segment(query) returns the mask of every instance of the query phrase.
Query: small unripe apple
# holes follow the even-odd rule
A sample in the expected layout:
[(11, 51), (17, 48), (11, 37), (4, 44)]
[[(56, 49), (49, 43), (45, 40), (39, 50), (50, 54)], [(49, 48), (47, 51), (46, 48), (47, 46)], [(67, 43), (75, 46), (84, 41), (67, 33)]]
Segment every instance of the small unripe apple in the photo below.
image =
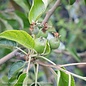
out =
[(46, 32), (44, 32), (41, 30), (39, 30), (38, 34), (35, 36), (39, 38), (40, 37), (42, 37), (47, 38), (48, 34), (47, 30)]
[(59, 47), (60, 43), (59, 39), (55, 38), (51, 38), (49, 41), (49, 42), (51, 49), (57, 49)]
[(37, 27), (36, 26), (32, 32), (35, 36), (36, 35), (39, 33), (39, 28)]
[(36, 39), (35, 40), (35, 45), (34, 49), (38, 52), (36, 53), (41, 53), (39, 54), (43, 53), (44, 50), (46, 45), (47, 40), (45, 38), (41, 37)]

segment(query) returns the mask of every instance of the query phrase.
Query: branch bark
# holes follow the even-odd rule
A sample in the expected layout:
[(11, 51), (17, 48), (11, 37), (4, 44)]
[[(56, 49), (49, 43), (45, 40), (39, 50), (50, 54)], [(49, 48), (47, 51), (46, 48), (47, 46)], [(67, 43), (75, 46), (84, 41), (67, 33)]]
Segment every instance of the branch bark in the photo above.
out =
[(8, 60), (15, 56), (18, 50), (19, 49), (17, 49), (13, 51), (7, 55), (0, 59), (0, 65), (4, 63)]
[(60, 4), (60, 0), (57, 0), (53, 7), (48, 11), (43, 21), (42, 20), (42, 25), (43, 25), (48, 22), (49, 19), (55, 10)]
[[(55, 68), (66, 73), (66, 74), (70, 74), (75, 77), (79, 78), (85, 81), (86, 81), (86, 77), (81, 76), (71, 72), (62, 68), (61, 69), (61, 65), (55, 65), (51, 64), (53, 65), (49, 64), (45, 64), (41, 62), (37, 62), (39, 65), (48, 67), (53, 68)], [(75, 65), (83, 64), (84, 63), (78, 63), (80, 64), (75, 63), (71, 63)], [(70, 64), (68, 65), (67, 63), (66, 66), (72, 66)], [(84, 65), (85, 64), (86, 64), (85, 62)], [(64, 64), (64, 66), (65, 66), (65, 65)], [(63, 66), (62, 65), (62, 67), (63, 67)]]

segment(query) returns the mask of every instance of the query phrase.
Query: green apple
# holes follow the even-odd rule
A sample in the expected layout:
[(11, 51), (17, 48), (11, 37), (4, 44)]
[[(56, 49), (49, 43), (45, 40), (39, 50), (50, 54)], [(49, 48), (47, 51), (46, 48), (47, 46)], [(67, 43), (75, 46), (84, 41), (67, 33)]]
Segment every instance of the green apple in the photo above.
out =
[(36, 38), (35, 41), (35, 46), (34, 49), (38, 52), (36, 53), (41, 53), (39, 54), (43, 53), (44, 50), (46, 45), (47, 40), (43, 37), (39, 37), (41, 38)]
[(59, 47), (60, 43), (59, 39), (55, 38), (51, 38), (49, 41), (49, 42), (51, 49), (57, 49)]
[(37, 38), (42, 37), (47, 38), (48, 34), (47, 30), (46, 32), (44, 32), (41, 30), (39, 30), (38, 34), (36, 36)]

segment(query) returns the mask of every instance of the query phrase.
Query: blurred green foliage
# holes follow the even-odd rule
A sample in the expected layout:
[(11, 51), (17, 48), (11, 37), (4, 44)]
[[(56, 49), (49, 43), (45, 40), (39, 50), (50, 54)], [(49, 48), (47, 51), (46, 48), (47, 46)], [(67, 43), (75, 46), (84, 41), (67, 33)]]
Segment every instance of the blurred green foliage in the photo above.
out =
[[(49, 21), (49, 24), (61, 35), (60, 39), (63, 44), (64, 44), (66, 48), (70, 48), (69, 47), (73, 48), (78, 52), (82, 52), (86, 51), (86, 7), (84, 3), (84, 0), (80, 0), (72, 6), (67, 4), (68, 3), (64, 0), (63, 0), (62, 3), (61, 7), (58, 8), (51, 17)], [(29, 34), (29, 28), (30, 24), (27, 18), (28, 15), (27, 10), (28, 7), (29, 9), (31, 4), (31, 0), (25, 0), (29, 2), (29, 7), (26, 6), (25, 2), (23, 2), (24, 7), (21, 7), (17, 2), (18, 7), (16, 9), (14, 5), (9, 1), (11, 0), (0, 0), (0, 32), (2, 32), (6, 30), (16, 29), (20, 30), (22, 29), (28, 32)], [(1, 79), (0, 80), (0, 86), (3, 86), (4, 83), (7, 83), (8, 80), (6, 76), (7, 76), (8, 70), (10, 66), (10, 64), (16, 61), (13, 59), (9, 64), (9, 61), (8, 61), (0, 67), (0, 77), (4, 77)], [(58, 64), (59, 63), (69, 63), (67, 62), (68, 57), (64, 55), (61, 54), (57, 55), (57, 54), (53, 52), (47, 57), (51, 57), (51, 60)], [(10, 50), (5, 48), (1, 48), (0, 46), (0, 58), (1, 58), (10, 52), (12, 51)], [(38, 81), (42, 81), (42, 80), (46, 82), (46, 75), (40, 70), (38, 77)], [(34, 77), (33, 75), (34, 73), (32, 68), (30, 71), (30, 75), (31, 79), (29, 81), (32, 83), (34, 81)], [(72, 72), (76, 72), (83, 75), (82, 71), (77, 68), (73, 68), (74, 71)], [(48, 8), (51, 8), (53, 6), (54, 2), (54, 1), (50, 4), (49, 4)], [(44, 15), (38, 20), (43, 20)], [(49, 86), (44, 84), (46, 84), (47, 83), (43, 83), (45, 86)], [(19, 6), (21, 9), (23, 10), (19, 10)], [(77, 86), (79, 86), (78, 83)], [(26, 9), (24, 9), (25, 7)], [(52, 21), (52, 25), (51, 23)], [(52, 57), (53, 55), (53, 59)], [(51, 84), (50, 82), (49, 84)], [(84, 84), (83, 86), (85, 86)], [(59, 58), (60, 57), (62, 58)]]

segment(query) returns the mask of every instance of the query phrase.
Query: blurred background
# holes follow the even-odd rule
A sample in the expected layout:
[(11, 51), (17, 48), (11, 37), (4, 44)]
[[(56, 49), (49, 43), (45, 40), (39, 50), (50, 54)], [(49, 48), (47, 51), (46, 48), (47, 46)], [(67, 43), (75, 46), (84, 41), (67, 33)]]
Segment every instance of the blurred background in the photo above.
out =
[[(86, 6), (84, 2), (84, 0), (76, 0), (76, 2), (72, 5), (68, 5), (66, 0), (62, 0), (62, 4), (55, 11), (51, 17), (48, 23), (51, 27), (49, 30), (50, 32), (55, 31), (56, 31), (60, 34), (60, 38), (61, 44), (60, 42), (60, 47), (54, 51), (51, 52), (47, 57), (57, 64), (64, 64), (76, 62), (86, 62)], [(11, 29), (19, 30), (23, 29), (24, 30), (28, 32), (29, 32), (29, 27), (30, 25), (27, 16), (32, 3), (32, 0), (23, 0), (21, 3), (21, 0), (14, 0), (16, 1), (10, 0), (0, 0), (0, 32), (2, 32), (6, 30), (13, 30)], [(0, 67), (0, 85), (3, 81), (4, 83), (8, 81), (7, 74), (8, 76), (9, 67), (10, 69), (11, 64), (18, 60), (18, 57), (17, 59), (15, 58), (19, 56), (17, 54), (17, 56), (11, 59), (2, 65)], [(86, 65), (77, 65), (79, 66), (74, 66), (66, 67), (67, 69), (68, 70), (74, 73), (84, 76), (86, 76)], [(13, 50), (11, 50), (7, 48), (3, 48), (0, 44), (0, 58), (4, 57), (6, 55), (12, 51)], [(46, 76), (40, 67), (39, 77), (38, 75), (38, 80), (41, 81), (41, 80), (45, 81), (47, 80)], [(76, 84), (76, 86), (86, 86), (86, 82), (82, 80), (75, 78)], [(43, 19), (47, 11), (52, 7), (55, 2), (55, 0), (49, 4), (47, 9), (46, 11), (39, 20), (41, 22)], [(33, 68), (30, 73), (31, 76), (30, 77), (31, 82), (34, 81), (33, 70)], [(54, 77), (50, 75), (49, 79), (50, 78), (51, 79)], [(55, 82), (54, 85), (52, 86), (55, 86)], [(46, 86), (48, 86), (47, 84)], [(50, 84), (49, 86), (51, 86)]]

